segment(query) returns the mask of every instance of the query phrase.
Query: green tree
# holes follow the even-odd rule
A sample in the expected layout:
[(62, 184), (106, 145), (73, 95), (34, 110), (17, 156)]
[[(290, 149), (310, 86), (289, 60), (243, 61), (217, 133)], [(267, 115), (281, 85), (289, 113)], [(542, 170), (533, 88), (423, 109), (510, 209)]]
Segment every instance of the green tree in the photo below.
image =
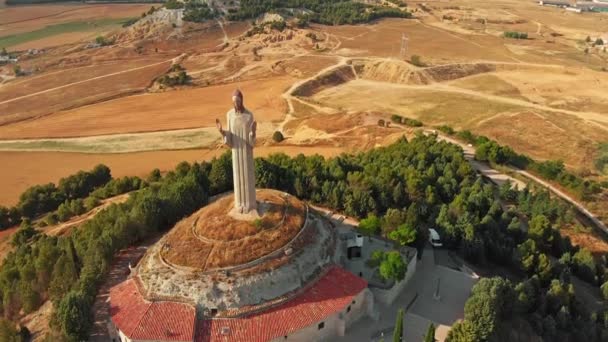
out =
[(381, 277), (386, 280), (392, 280), (399, 281), (403, 280), (407, 271), (407, 264), (404, 260), (400, 252), (396, 251), (391, 251), (384, 254), (384, 260), (380, 263), (379, 272)]
[(283, 134), (279, 131), (275, 131), (273, 134), (272, 138), (273, 140), (274, 141), (278, 143), (282, 142), (284, 139), (284, 138)]
[(368, 236), (376, 235), (380, 230), (381, 222), (379, 218), (375, 215), (373, 214), (369, 214), (366, 218), (361, 220), (358, 226), (358, 229), (364, 234)]
[(602, 296), (604, 299), (604, 300), (608, 301), (608, 280), (601, 286), (601, 290)]
[(16, 247), (20, 246), (28, 242), (33, 236), (40, 234), (31, 224), (30, 220), (24, 220), (17, 231), (12, 238), (11, 244)]
[(412, 243), (416, 240), (417, 231), (411, 225), (407, 224), (402, 224), (395, 230), (389, 233), (389, 238), (394, 241), (396, 241), (399, 245), (403, 246), (408, 245)]
[(499, 277), (492, 278), (482, 278), (473, 288), (471, 297), (466, 302), (464, 311), (465, 315), (465, 320), (470, 322), (475, 336), (484, 341), (491, 337), (494, 333), (498, 324), (503, 317), (509, 317), (511, 313), (515, 294), (509, 281)]
[(536, 269), (538, 252), (534, 240), (529, 239), (517, 246), (515, 256), (516, 260), (520, 266), (523, 271), (529, 274)]
[(422, 60), (422, 58), (418, 55), (412, 55), (410, 59), (411, 64), (412, 64), (419, 67), (425, 67), (426, 65)]
[(572, 259), (575, 273), (580, 277), (585, 280), (592, 283), (596, 283), (596, 267), (595, 262), (592, 255), (590, 251), (585, 248), (580, 248), (574, 255)]
[(456, 322), (451, 328), (446, 338), (445, 342), (474, 342), (481, 341), (477, 334), (476, 330), (474, 328), (472, 323), (466, 320), (464, 321)]
[(427, 332), (424, 338), (424, 342), (434, 342), (436, 341), (435, 336), (435, 327), (433, 323), (431, 323), (428, 328), (427, 331)]
[(155, 169), (151, 171), (147, 178), (147, 180), (149, 183), (161, 181), (162, 177), (160, 170), (157, 168), (155, 168)]
[[(389, 233), (393, 231), (402, 224), (406, 222), (406, 213), (401, 210), (393, 208), (389, 208), (386, 213), (382, 218), (381, 227), (382, 225), (382, 231), (385, 236), (388, 236)], [(403, 191), (403, 189), (400, 190)]]
[(64, 252), (57, 260), (53, 268), (52, 277), (49, 289), (51, 299), (57, 300), (61, 299), (63, 295), (69, 291), (78, 278), (78, 272), (73, 258)]
[(543, 250), (547, 250), (551, 245), (553, 241), (553, 231), (551, 227), (551, 223), (547, 217), (543, 215), (536, 215), (531, 219), (529, 223), (528, 234), (536, 243)]
[(67, 337), (69, 341), (80, 341), (88, 339), (88, 332), (92, 324), (91, 313), (89, 309), (92, 304), (89, 298), (80, 292), (70, 291), (60, 302), (57, 308), (56, 314), (62, 333)]
[(403, 309), (399, 309), (396, 320), (393, 335), (393, 342), (399, 342), (403, 341), (403, 329), (404, 311)]

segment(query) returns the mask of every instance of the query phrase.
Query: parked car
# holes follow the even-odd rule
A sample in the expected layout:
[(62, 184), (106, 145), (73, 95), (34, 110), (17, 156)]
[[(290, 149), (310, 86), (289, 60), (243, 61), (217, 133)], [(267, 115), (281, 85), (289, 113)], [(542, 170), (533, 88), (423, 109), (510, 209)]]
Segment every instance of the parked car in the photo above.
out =
[(432, 228), (429, 228), (429, 243), (434, 247), (442, 247), (442, 243), (440, 237), (440, 236), (436, 230)]

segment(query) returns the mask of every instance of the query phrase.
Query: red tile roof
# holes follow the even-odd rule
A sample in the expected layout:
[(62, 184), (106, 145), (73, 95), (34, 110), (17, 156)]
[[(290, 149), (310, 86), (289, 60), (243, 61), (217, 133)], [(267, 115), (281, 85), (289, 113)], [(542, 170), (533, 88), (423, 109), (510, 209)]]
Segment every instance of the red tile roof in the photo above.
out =
[(290, 334), (301, 329), (321, 321), (331, 315), (344, 310), (354, 297), (367, 287), (367, 281), (337, 266), (332, 266), (316, 283), (309, 287), (302, 293), (284, 303), (260, 313), (252, 314), (244, 317), (236, 318), (211, 319), (200, 322), (197, 327), (196, 342), (224, 341), (237, 342), (245, 341), (249, 342), (266, 341)]
[(134, 340), (188, 341), (193, 341), (195, 320), (195, 310), (191, 305), (174, 302), (148, 302), (141, 296), (133, 279), (129, 279), (110, 289), (110, 314), (113, 322), (125, 335)]

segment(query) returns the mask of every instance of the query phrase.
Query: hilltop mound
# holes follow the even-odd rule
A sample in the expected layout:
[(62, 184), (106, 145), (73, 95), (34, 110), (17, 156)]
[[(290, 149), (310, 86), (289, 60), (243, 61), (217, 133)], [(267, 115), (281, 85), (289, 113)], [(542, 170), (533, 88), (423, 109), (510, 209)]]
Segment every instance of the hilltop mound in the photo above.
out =
[(176, 29), (180, 31), (183, 25), (183, 9), (171, 9), (161, 8), (138, 20), (133, 24), (121, 32), (116, 35), (116, 41), (121, 42), (145, 39), (157, 39), (176, 32)]

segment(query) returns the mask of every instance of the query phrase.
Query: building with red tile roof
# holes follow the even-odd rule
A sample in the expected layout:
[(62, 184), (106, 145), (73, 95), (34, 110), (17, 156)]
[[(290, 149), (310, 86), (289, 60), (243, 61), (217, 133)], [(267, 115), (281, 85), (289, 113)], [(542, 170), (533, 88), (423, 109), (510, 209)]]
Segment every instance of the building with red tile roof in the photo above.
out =
[(110, 290), (110, 315), (115, 328), (114, 338), (123, 341), (145, 341), (149, 340), (168, 341), (192, 341), (194, 336), (195, 316), (195, 310), (192, 305), (181, 303), (164, 301), (154, 302), (147, 301), (140, 293), (133, 279), (128, 279)]
[(373, 298), (365, 280), (340, 267), (332, 265), (314, 282), (292, 297), (273, 307), (263, 307), (262, 311), (248, 313), (241, 317), (221, 318), (200, 317), (197, 323), (194, 307), (188, 304), (167, 301), (159, 302), (147, 301), (140, 293), (134, 279), (130, 279), (114, 287), (110, 292), (110, 313), (116, 329), (116, 335), (122, 342), (135, 341), (184, 341), (211, 342), (215, 341), (256, 342), (276, 340), (314, 340), (343, 335), (347, 327), (362, 315), (370, 313), (373, 309)]
[(314, 337), (325, 336), (329, 334), (343, 335), (350, 315), (355, 315), (359, 314), (367, 299), (371, 301), (371, 297), (366, 297), (367, 281), (338, 266), (332, 266), (320, 279), (295, 297), (273, 308), (243, 317), (210, 319), (203, 320), (197, 328), (196, 342), (226, 341), (243, 342), (258, 342), (269, 341), (279, 338), (283, 340), (300, 340), (297, 336), (306, 336), (308, 340), (318, 340)]

